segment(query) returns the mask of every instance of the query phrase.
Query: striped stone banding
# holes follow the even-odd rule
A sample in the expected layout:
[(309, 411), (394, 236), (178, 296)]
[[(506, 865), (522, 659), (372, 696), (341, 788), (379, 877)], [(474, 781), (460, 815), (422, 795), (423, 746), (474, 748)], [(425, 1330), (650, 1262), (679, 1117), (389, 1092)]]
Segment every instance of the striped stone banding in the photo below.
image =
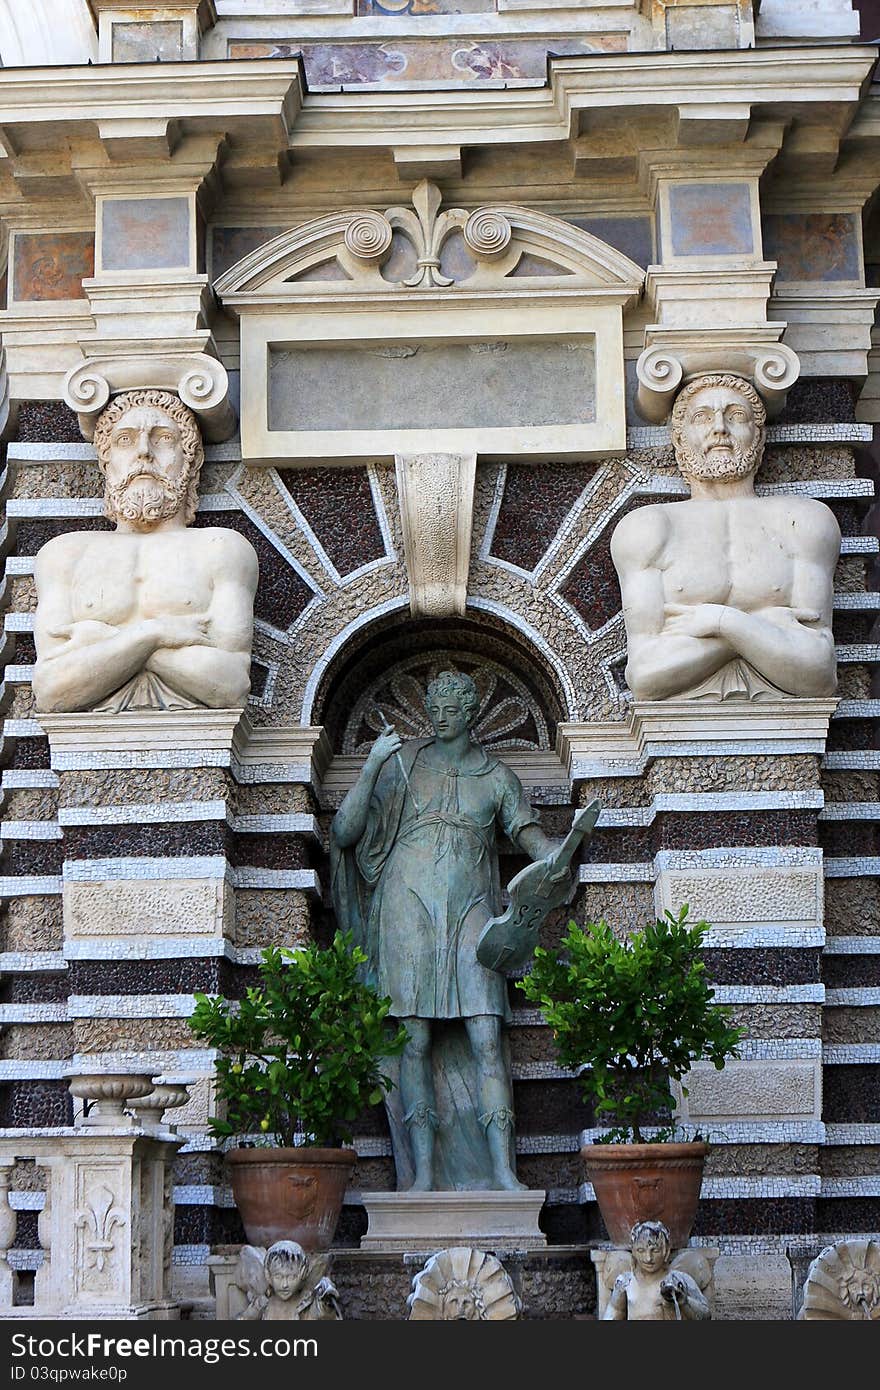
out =
[(827, 939), (824, 951), (825, 955), (871, 955), (880, 954), (880, 936), (834, 936)]
[(831, 1007), (875, 1007), (880, 1006), (880, 987), (871, 986), (859, 987), (826, 988), (826, 1006)]
[(870, 1043), (823, 1044), (823, 1060), (826, 1065), (845, 1066), (871, 1064), (880, 1062), (880, 1042), (868, 1042)]
[(825, 1126), (826, 1136), (825, 1143), (830, 1146), (871, 1145), (880, 1145), (880, 1123), (830, 1123)]
[(821, 984), (799, 984), (797, 985), (717, 985), (713, 987), (715, 1002), (722, 1004), (746, 1004), (825, 1003), (825, 987)]
[(826, 858), (824, 870), (826, 877), (845, 878), (869, 876), (873, 877), (880, 874), (880, 856), (855, 856), (842, 858)]
[[(711, 1128), (711, 1145), (729, 1145), (758, 1144), (780, 1145), (799, 1144), (820, 1145), (825, 1142), (826, 1127), (819, 1121), (726, 1121), (716, 1129)], [(601, 1140), (607, 1133), (607, 1128), (595, 1127), (579, 1132), (579, 1147)], [(676, 1128), (684, 1139), (694, 1139), (705, 1135), (706, 1127), (683, 1123)], [(649, 1139), (655, 1137), (659, 1131), (656, 1127), (648, 1126), (642, 1131)]]

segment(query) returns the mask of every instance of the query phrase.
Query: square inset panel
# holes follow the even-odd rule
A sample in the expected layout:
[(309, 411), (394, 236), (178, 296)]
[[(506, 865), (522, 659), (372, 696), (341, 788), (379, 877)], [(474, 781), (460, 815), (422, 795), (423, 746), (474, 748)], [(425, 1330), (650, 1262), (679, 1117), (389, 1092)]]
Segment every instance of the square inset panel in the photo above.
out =
[(667, 47), (671, 50), (688, 50), (733, 49), (740, 47), (740, 22), (738, 5), (714, 4), (710, 6), (702, 5), (682, 5), (666, 11), (666, 27)]
[(626, 217), (573, 217), (566, 220), (590, 233), (627, 256), (644, 269), (653, 262), (654, 256), (651, 218), (643, 216)]
[(83, 298), (82, 279), (94, 274), (94, 235), (90, 232), (36, 233), (16, 234), (14, 243), (13, 284), (13, 297), (14, 301), (63, 300)]
[(183, 26), (181, 21), (162, 21), (158, 22), (128, 22), (114, 23), (112, 27), (112, 61), (116, 63), (166, 61), (180, 60), (183, 55)]
[(669, 208), (672, 256), (681, 257), (712, 255), (751, 255), (755, 251), (752, 218), (751, 186), (746, 183), (695, 183), (670, 186), (669, 191)]
[(227, 226), (216, 226), (211, 229), (211, 269), (213, 278), (217, 278), (237, 262), (252, 251), (286, 230), (286, 224), (272, 226), (239, 227)]
[(134, 199), (106, 199), (103, 204), (101, 229), (102, 233), (101, 268), (105, 270), (188, 268), (191, 260), (190, 241), (190, 202), (184, 197)]
[(857, 218), (853, 213), (817, 213), (772, 214), (765, 217), (763, 227), (765, 256), (778, 262), (777, 280), (787, 282), (861, 282), (862, 270)]

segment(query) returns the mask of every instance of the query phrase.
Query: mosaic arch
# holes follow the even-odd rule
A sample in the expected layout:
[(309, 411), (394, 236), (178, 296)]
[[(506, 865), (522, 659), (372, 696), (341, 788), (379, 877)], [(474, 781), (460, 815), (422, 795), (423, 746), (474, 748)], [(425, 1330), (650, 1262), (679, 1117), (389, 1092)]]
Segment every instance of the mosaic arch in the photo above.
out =
[(474, 732), (482, 744), (493, 751), (544, 751), (554, 748), (557, 723), (567, 715), (556, 675), (539, 653), (492, 614), (480, 617), (415, 623), (400, 616), (354, 635), (328, 668), (314, 701), (312, 723), (324, 725), (335, 752), (345, 755), (364, 754), (387, 720), (407, 739), (431, 734), (423, 703), (427, 685), (442, 670), (457, 670), (473, 676), (481, 701)]

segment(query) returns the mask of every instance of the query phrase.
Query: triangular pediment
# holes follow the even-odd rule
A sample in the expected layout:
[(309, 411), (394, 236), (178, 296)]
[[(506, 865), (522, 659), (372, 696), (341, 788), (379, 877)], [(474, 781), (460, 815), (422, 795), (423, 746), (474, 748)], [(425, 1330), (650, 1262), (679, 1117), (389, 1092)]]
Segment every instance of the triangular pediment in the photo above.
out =
[(640, 296), (645, 272), (630, 259), (595, 236), (559, 218), (516, 205), (489, 205), (470, 212), (459, 208), (442, 209), (440, 189), (424, 180), (414, 191), (411, 206), (340, 211), (304, 223), (263, 244), (226, 271), (214, 284), (219, 299), (231, 309), (289, 304), (305, 296), (326, 295), (340, 301), (366, 291), (373, 300), (377, 291), (397, 298), (408, 292), (442, 291), (451, 296), (509, 289), (514, 294), (533, 284), (539, 294), (563, 280), (568, 291), (596, 295), (625, 306)]

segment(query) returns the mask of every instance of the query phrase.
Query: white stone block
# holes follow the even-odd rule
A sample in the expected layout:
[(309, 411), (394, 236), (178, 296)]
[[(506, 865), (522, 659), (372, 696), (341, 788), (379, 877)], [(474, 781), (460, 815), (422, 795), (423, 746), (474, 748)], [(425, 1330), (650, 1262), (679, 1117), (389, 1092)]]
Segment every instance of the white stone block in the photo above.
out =
[(758, 1061), (729, 1061), (721, 1072), (708, 1064), (698, 1063), (684, 1080), (688, 1093), (686, 1100), (686, 1118), (692, 1123), (723, 1124), (725, 1120), (774, 1120), (786, 1117), (821, 1118), (821, 1064), (816, 1061), (783, 1060), (775, 1062), (762, 1059)]
[(63, 890), (64, 938), (173, 936), (196, 935), (232, 938), (234, 922), (234, 892), (227, 879), (214, 877), (168, 880), (66, 881)]
[(415, 1251), (428, 1253), (452, 1245), (469, 1245), (495, 1251), (537, 1249), (546, 1247), (546, 1238), (538, 1225), (538, 1217), (546, 1196), (545, 1191), (479, 1192), (364, 1192), (362, 1196), (369, 1223), (367, 1232), (361, 1239), (361, 1249), (376, 1251)]

